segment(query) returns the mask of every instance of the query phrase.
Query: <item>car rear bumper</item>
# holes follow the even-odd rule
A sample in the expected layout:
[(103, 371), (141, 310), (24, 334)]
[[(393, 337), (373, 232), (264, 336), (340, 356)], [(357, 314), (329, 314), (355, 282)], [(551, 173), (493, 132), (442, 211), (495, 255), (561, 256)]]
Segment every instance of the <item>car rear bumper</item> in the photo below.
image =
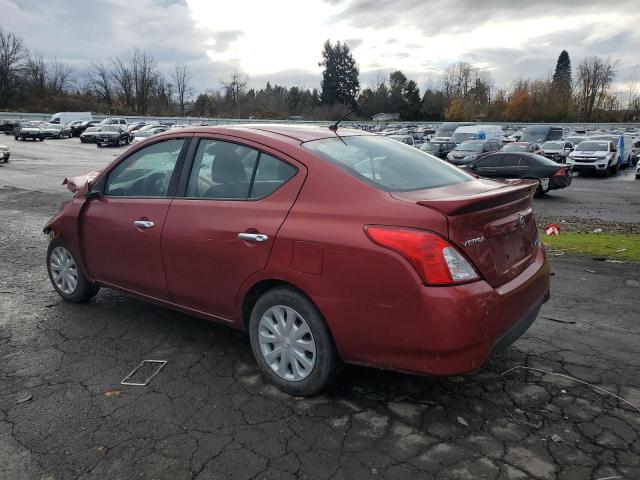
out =
[[(357, 305), (332, 305), (327, 311), (321, 306), (334, 336), (338, 350), (345, 361), (413, 373), (447, 376), (469, 373), (481, 367), (491, 354), (504, 348), (521, 336), (534, 321), (542, 305), (550, 296), (549, 268), (543, 249), (538, 248), (534, 262), (517, 277), (496, 289), (483, 281), (451, 287), (419, 287), (396, 305), (389, 307)], [(348, 312), (348, 318), (332, 321), (333, 308)]]
[(549, 187), (551, 189), (559, 189), (567, 187), (572, 184), (572, 175), (570, 174), (563, 177), (557, 177), (553, 176), (550, 178)]
[(108, 137), (110, 138), (97, 138), (96, 143), (97, 143), (101, 145), (119, 145), (120, 143), (120, 139), (118, 138), (114, 138)]

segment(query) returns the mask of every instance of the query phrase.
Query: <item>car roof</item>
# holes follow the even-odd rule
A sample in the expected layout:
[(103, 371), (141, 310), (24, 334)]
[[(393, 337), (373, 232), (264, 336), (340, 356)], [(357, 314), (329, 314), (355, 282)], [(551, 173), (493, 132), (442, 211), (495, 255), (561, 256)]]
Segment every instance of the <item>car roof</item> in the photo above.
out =
[[(182, 132), (221, 134), (240, 136), (248, 134), (259, 137), (270, 138), (276, 137), (278, 140), (299, 143), (326, 138), (333, 137), (336, 135), (327, 126), (309, 125), (265, 124), (240, 124), (236, 125), (215, 126), (197, 127), (192, 127), (181, 129)], [(338, 128), (337, 133), (341, 136), (375, 136), (376, 134), (344, 127), (346, 128)]]

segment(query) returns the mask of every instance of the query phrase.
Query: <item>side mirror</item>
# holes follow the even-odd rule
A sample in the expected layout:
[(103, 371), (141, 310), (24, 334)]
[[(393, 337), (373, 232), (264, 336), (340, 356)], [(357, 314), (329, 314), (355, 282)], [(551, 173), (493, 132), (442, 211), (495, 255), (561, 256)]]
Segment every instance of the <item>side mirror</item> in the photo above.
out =
[(89, 190), (83, 194), (86, 199), (98, 198), (101, 196), (101, 192), (98, 190)]

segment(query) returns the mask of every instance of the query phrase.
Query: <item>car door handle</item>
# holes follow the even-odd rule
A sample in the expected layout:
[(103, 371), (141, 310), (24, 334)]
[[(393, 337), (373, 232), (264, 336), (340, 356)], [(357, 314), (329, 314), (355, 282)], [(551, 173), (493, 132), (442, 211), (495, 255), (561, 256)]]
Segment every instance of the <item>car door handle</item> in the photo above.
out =
[(248, 233), (243, 232), (238, 234), (237, 238), (244, 241), (258, 242), (260, 243), (265, 242), (268, 240), (268, 236), (264, 234), (260, 234)]
[(137, 220), (132, 223), (138, 228), (143, 229), (148, 229), (154, 227), (154, 222), (146, 220)]

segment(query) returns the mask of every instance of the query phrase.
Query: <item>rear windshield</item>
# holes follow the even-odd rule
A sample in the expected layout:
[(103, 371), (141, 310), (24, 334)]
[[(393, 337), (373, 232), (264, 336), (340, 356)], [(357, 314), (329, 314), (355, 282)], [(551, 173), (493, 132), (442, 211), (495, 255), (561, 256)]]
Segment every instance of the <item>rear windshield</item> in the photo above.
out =
[(500, 149), (504, 152), (524, 152), (528, 149), (526, 145), (516, 144), (506, 144)]
[(457, 151), (463, 151), (482, 152), (484, 145), (484, 141), (465, 141), (458, 145), (455, 149)]
[(336, 137), (306, 142), (303, 147), (314, 154), (337, 165), (351, 175), (381, 190), (388, 191), (412, 191), (445, 186), (470, 181), (473, 177), (452, 165), (417, 149), (384, 137), (374, 136), (351, 136), (340, 138)]
[(560, 150), (564, 149), (565, 142), (546, 142), (542, 145), (542, 149), (555, 150)]

